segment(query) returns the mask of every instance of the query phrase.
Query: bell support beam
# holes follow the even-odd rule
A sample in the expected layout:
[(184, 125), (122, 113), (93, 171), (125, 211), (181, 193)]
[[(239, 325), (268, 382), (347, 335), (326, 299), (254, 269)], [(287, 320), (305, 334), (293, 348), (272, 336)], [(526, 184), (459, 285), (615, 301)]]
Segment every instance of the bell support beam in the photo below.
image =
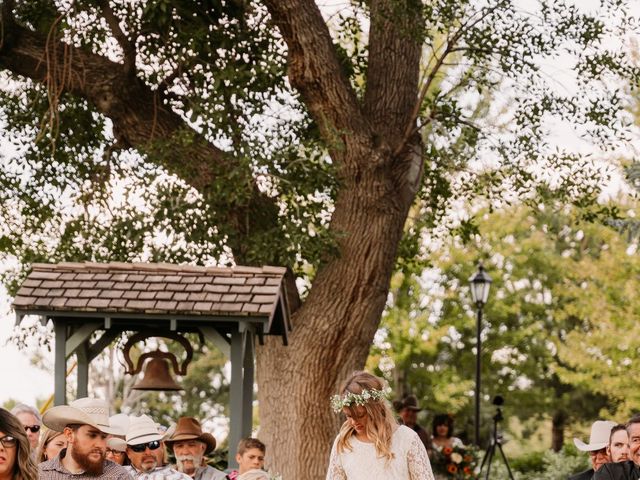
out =
[(77, 364), (77, 398), (88, 397), (89, 366), (89, 346), (88, 341), (84, 341), (76, 350)]
[(242, 424), (245, 428), (247, 432), (243, 432), (243, 437), (247, 436), (251, 433), (253, 417), (253, 413), (252, 409), (253, 403), (254, 373), (254, 337), (253, 332), (249, 330), (243, 334), (243, 371), (242, 394)]
[(54, 382), (54, 405), (61, 405), (66, 403), (66, 330), (67, 326), (65, 320), (59, 319), (54, 322), (55, 345)]
[(229, 464), (231, 468), (237, 468), (235, 457), (232, 453), (240, 440), (250, 435), (252, 427), (253, 376), (253, 332), (244, 326), (231, 334), (231, 350), (230, 354), (231, 366), (230, 411), (229, 456)]

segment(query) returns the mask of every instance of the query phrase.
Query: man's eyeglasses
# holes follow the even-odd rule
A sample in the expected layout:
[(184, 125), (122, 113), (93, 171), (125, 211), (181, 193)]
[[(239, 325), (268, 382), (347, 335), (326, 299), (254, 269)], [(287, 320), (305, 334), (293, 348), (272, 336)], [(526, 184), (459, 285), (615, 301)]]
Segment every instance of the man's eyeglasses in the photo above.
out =
[(137, 453), (144, 452), (147, 448), (150, 450), (155, 450), (159, 448), (160, 446), (160, 442), (158, 441), (153, 441), (145, 443), (136, 445), (129, 445), (128, 447), (133, 451)]
[(16, 438), (6, 435), (2, 437), (0, 437), (0, 442), (4, 448), (12, 448), (16, 446), (17, 442)]
[(106, 454), (109, 455), (109, 454), (115, 456), (122, 456), (126, 453), (124, 452), (115, 450), (107, 448), (106, 450)]
[(29, 430), (30, 431), (33, 433), (36, 433), (40, 431), (41, 426), (39, 425), (26, 425), (28, 426), (24, 426), (25, 432)]

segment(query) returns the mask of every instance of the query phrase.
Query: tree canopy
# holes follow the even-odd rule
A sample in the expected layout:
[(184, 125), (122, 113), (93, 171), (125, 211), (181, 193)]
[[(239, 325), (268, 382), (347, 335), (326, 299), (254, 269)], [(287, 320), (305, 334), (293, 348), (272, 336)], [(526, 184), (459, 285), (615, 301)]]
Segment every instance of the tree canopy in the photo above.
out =
[(473, 272), (475, 260), (482, 259), (493, 280), (489, 301), (486, 305), (482, 333), (482, 411), (487, 435), (493, 408), (490, 401), (497, 394), (507, 399), (506, 409), (531, 435), (544, 419), (553, 421), (553, 448), (561, 449), (564, 429), (576, 423), (591, 423), (594, 418), (611, 418), (623, 421), (633, 413), (637, 394), (629, 374), (638, 358), (638, 347), (634, 341), (638, 305), (634, 296), (640, 263), (637, 256), (631, 252), (624, 236), (601, 224), (576, 221), (572, 209), (556, 204), (544, 205), (533, 211), (521, 206), (481, 216), (478, 235), (467, 246), (451, 240), (441, 249), (432, 269), (419, 276), (398, 277), (392, 290), (393, 303), (382, 323), (370, 362), (381, 365), (381, 370), (396, 386), (396, 391), (416, 394), (432, 413), (449, 412), (457, 415), (459, 434), (473, 427), (473, 398), (475, 362), (476, 311), (470, 299), (468, 279)]

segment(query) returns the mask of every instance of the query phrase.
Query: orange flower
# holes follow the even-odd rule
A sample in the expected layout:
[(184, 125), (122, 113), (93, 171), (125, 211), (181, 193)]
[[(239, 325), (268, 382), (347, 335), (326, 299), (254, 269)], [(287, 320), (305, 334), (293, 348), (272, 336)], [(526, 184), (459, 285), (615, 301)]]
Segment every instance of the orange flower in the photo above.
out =
[(450, 473), (454, 474), (457, 473), (458, 468), (457, 467), (457, 466), (453, 464), (449, 464), (447, 467), (447, 471)]
[(473, 459), (474, 458), (470, 455), (465, 455), (464, 457), (464, 461), (468, 463), (472, 461)]
[(465, 466), (463, 470), (464, 473), (468, 475), (472, 473), (472, 471), (470, 467), (469, 466)]
[(449, 447), (445, 447), (442, 452), (446, 456), (450, 455), (453, 451), (453, 449)]

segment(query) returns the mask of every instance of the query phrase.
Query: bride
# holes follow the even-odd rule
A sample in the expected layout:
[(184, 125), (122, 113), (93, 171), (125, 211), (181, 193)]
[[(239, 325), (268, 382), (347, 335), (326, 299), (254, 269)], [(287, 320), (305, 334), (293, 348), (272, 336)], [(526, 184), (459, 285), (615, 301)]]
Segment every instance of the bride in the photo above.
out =
[(355, 372), (344, 384), (339, 393), (332, 398), (332, 406), (334, 411), (343, 413), (346, 418), (333, 444), (326, 480), (434, 480), (428, 456), (425, 447), (416, 433), (406, 426), (398, 425), (385, 397), (387, 393), (381, 379), (366, 372)]

